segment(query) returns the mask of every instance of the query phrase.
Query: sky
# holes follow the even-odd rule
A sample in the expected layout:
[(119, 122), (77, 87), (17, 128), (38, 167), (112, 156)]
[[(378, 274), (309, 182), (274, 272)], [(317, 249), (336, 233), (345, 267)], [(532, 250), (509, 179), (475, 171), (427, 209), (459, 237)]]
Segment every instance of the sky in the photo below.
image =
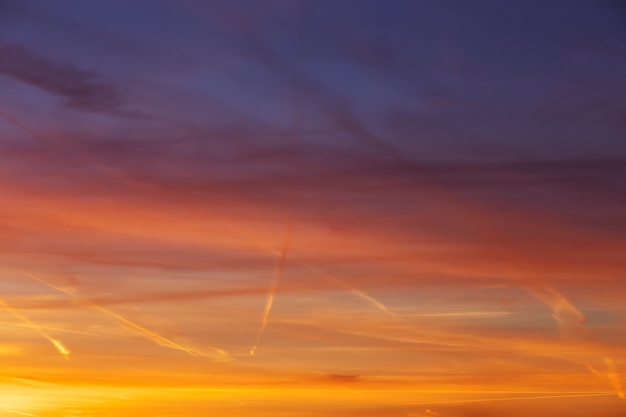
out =
[(626, 383), (626, 57), (626, 6), (616, 0), (435, 0), (107, 0), (0, 0), (0, 416), (54, 417), (207, 417), (417, 417), (624, 416)]

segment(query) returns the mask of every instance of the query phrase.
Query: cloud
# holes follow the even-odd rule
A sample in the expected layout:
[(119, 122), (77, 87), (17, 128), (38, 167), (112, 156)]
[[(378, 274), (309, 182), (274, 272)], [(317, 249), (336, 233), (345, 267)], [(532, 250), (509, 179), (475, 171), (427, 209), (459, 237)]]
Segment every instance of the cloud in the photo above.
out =
[(588, 365), (588, 369), (595, 375), (606, 379), (610, 384), (614, 390), (616, 394), (620, 399), (625, 400), (626, 396), (620, 374), (617, 370), (614, 361), (608, 356), (603, 358), (603, 364), (604, 370), (600, 370), (592, 365)]
[(40, 56), (34, 51), (25, 46), (0, 39), (0, 74), (33, 86), (64, 99), (64, 104), (68, 107), (79, 111), (110, 114), (121, 116), (129, 116), (135, 114), (128, 109), (129, 102), (122, 92), (115, 86), (106, 82), (95, 72), (83, 69), (68, 63), (59, 62)]
[(557, 323), (562, 337), (567, 340), (588, 340), (593, 337), (586, 325), (587, 319), (585, 315), (564, 296), (553, 288), (547, 285), (536, 285), (532, 286), (526, 286), (529, 292), (551, 309), (553, 317)]
[(352, 384), (360, 382), (362, 378), (360, 375), (335, 374), (334, 374), (328, 374), (318, 378), (319, 381), (331, 384)]
[(440, 416), (440, 413), (434, 411), (429, 408), (422, 412), (415, 412), (408, 414), (408, 417), (429, 417)]

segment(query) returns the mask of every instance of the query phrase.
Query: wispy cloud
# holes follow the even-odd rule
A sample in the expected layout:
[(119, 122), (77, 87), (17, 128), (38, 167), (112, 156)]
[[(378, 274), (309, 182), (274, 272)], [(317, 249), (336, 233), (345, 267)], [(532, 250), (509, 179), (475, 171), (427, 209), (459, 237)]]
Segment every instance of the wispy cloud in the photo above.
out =
[(134, 114), (128, 109), (129, 102), (123, 93), (112, 84), (106, 82), (94, 71), (86, 70), (68, 63), (55, 61), (42, 56), (25, 46), (12, 42), (0, 39), (0, 74), (35, 87), (62, 98), (65, 105), (73, 109), (81, 111), (112, 114), (123, 116), (129, 116)]

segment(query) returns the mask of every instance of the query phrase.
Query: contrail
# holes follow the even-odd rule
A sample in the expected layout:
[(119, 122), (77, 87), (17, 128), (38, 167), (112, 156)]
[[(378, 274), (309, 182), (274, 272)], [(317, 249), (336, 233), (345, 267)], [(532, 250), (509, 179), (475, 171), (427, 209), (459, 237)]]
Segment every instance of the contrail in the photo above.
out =
[[(69, 296), (93, 308), (106, 315), (116, 319), (144, 337), (159, 345), (182, 351), (197, 357), (202, 355), (153, 331), (147, 329), (142, 326), (131, 321), (120, 315), (85, 298), (76, 295), (60, 287), (54, 285), (36, 276), (25, 271), (20, 271), (27, 276), (54, 290)], [(216, 347), (208, 346), (209, 349), (219, 355), (221, 359), (227, 359), (229, 356), (227, 352)]]
[[(341, 287), (348, 290), (352, 294), (366, 301), (377, 309), (386, 313), (387, 314), (395, 316), (393, 312), (380, 301), (364, 292), (352, 286), (343, 280), (309, 263), (298, 261), (293, 261), (294, 265), (305, 268), (319, 275)], [(245, 230), (244, 230), (230, 222), (224, 222), (232, 231), (246, 238), (261, 250), (271, 255), (281, 256), (281, 252), (276, 250), (261, 242)]]
[[(585, 324), (586, 320), (586, 316), (566, 297), (555, 289), (545, 284), (543, 288), (539, 288), (527, 286), (525, 287), (533, 296), (546, 305), (552, 310), (552, 314), (558, 325), (563, 339), (573, 341), (588, 340), (592, 338), (592, 332)], [(616, 395), (621, 399), (626, 399), (626, 394), (624, 391), (620, 377), (615, 368), (614, 362), (608, 355), (603, 358), (607, 371), (603, 371), (589, 364), (586, 364), (588, 370), (597, 377), (605, 378), (614, 390)]]
[(550, 308), (553, 317), (557, 323), (563, 339), (584, 339), (589, 337), (589, 329), (585, 327), (586, 316), (566, 297), (555, 289), (548, 285), (543, 284), (541, 289), (536, 286), (525, 285), (525, 288), (530, 294)]
[(603, 359), (608, 371), (604, 372), (600, 371), (588, 364), (589, 371), (595, 375), (601, 377), (608, 379), (614, 389), (617, 396), (622, 400), (626, 399), (626, 394), (624, 391), (620, 377), (616, 369), (613, 360), (607, 356)]
[(51, 143), (59, 147), (58, 141), (40, 135), (36, 132), (32, 130), (15, 119), (2, 111), (0, 111), (0, 116), (19, 129), (30, 135), (40, 141), (40, 142)]
[(282, 276), (287, 253), (291, 239), (293, 224), (293, 219), (290, 218), (285, 238), (279, 258), (274, 269), (274, 277), (268, 296), (264, 312), (260, 329), (255, 343), (250, 350), (249, 355), (253, 356), (258, 347), (263, 333), (267, 325), (269, 317), (276, 293)]
[(599, 397), (602, 396), (613, 396), (613, 393), (584, 393), (582, 394), (551, 395), (534, 396), (495, 398), (474, 399), (456, 400), (435, 401), (429, 402), (414, 402), (403, 404), (404, 405), (421, 405), (444, 404), (466, 403), (479, 402), (511, 401), (520, 400), (552, 399), (567, 398)]
[(346, 289), (351, 293), (358, 297), (363, 299), (368, 302), (376, 308), (385, 313), (393, 316), (397, 316), (388, 307), (381, 302), (375, 298), (360, 290), (354, 287), (342, 280), (314, 266), (307, 264), (303, 264), (306, 268), (319, 274), (332, 281), (338, 285)]
[(14, 414), (26, 416), (39, 417), (38, 415), (22, 412), (8, 409), (4, 409), (1, 411), (3, 411)]
[(4, 300), (0, 299), (0, 304), (5, 310), (32, 329), (42, 337), (49, 341), (63, 357), (67, 360), (71, 352), (64, 346), (62, 342), (52, 337), (40, 326), (35, 323), (7, 304)]

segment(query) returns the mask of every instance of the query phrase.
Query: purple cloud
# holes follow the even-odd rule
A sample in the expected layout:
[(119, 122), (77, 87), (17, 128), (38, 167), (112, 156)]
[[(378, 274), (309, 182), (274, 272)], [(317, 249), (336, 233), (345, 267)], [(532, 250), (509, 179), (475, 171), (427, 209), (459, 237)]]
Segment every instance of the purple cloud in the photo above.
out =
[(122, 92), (113, 85), (103, 80), (96, 72), (83, 69), (68, 63), (54, 61), (45, 57), (38, 56), (34, 51), (20, 44), (7, 42), (0, 39), (0, 74), (5, 76), (33, 86), (64, 99), (64, 104), (68, 107), (79, 111), (129, 116), (135, 114), (127, 108), (129, 102)]

